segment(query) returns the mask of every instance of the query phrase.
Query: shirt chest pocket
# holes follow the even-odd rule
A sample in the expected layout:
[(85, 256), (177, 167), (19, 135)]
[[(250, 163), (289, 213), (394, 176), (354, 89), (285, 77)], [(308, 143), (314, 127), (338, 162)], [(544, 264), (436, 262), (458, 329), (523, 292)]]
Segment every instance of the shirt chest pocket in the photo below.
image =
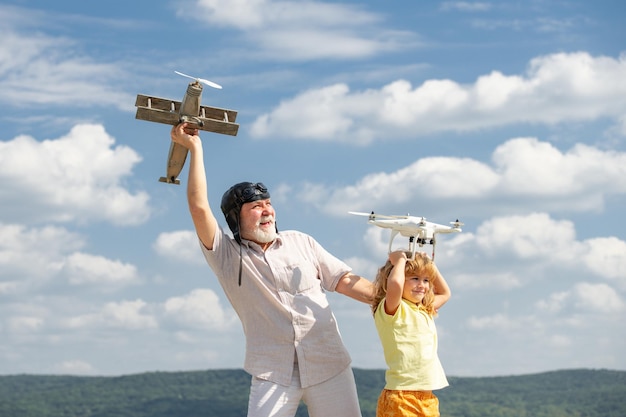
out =
[(283, 289), (294, 295), (300, 293), (306, 292), (314, 288), (320, 288), (320, 281), (318, 276), (318, 272), (314, 265), (309, 263), (298, 263), (284, 266), (281, 275), (281, 285)]

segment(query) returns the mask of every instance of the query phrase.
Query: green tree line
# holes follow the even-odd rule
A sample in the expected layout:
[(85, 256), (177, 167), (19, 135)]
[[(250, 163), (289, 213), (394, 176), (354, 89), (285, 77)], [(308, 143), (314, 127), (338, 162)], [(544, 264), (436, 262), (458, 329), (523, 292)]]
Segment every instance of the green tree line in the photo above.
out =
[[(0, 376), (0, 417), (214, 417), (240, 417), (246, 415), (250, 378), (242, 369), (180, 372), (154, 372), (114, 377), (95, 377), (48, 375), (20, 375)], [(626, 417), (626, 371), (580, 369), (549, 372), (536, 374), (496, 377), (449, 377), (450, 387), (436, 392), (440, 400), (441, 417)], [(377, 398), (384, 385), (384, 371), (358, 369), (354, 370), (364, 417), (374, 417)], [(302, 404), (297, 417), (309, 416)]]

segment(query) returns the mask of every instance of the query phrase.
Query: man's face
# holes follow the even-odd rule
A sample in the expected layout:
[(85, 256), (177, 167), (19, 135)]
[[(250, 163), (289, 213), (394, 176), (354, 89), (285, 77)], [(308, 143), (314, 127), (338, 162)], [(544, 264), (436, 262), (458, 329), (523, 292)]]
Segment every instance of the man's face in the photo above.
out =
[(259, 200), (243, 204), (241, 209), (240, 220), (240, 234), (242, 238), (261, 244), (273, 242), (276, 237), (275, 212), (269, 198), (264, 200)]

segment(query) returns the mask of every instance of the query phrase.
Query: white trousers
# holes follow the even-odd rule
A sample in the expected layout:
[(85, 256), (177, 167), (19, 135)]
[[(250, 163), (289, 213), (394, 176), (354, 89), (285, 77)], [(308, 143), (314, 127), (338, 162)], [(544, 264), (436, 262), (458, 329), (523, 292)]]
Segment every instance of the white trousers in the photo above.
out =
[(252, 377), (247, 417), (294, 417), (301, 400), (305, 403), (310, 417), (362, 417), (359, 404), (354, 377), (351, 367), (347, 367), (344, 371), (327, 381), (303, 389), (300, 385), (299, 373), (296, 366), (290, 386), (284, 386), (268, 381)]

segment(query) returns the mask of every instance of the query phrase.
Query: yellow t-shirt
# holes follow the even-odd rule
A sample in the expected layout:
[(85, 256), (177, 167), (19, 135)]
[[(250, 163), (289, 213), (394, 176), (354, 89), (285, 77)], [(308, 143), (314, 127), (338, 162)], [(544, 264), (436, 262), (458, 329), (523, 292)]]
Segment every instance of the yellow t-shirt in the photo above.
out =
[(433, 318), (423, 309), (412, 303), (402, 300), (396, 313), (392, 316), (384, 312), (384, 298), (377, 308), (374, 318), (376, 326), (382, 345), (387, 366), (385, 388), (392, 390), (413, 390), (426, 391), (440, 389), (449, 385), (437, 353), (438, 342), (436, 328)]

